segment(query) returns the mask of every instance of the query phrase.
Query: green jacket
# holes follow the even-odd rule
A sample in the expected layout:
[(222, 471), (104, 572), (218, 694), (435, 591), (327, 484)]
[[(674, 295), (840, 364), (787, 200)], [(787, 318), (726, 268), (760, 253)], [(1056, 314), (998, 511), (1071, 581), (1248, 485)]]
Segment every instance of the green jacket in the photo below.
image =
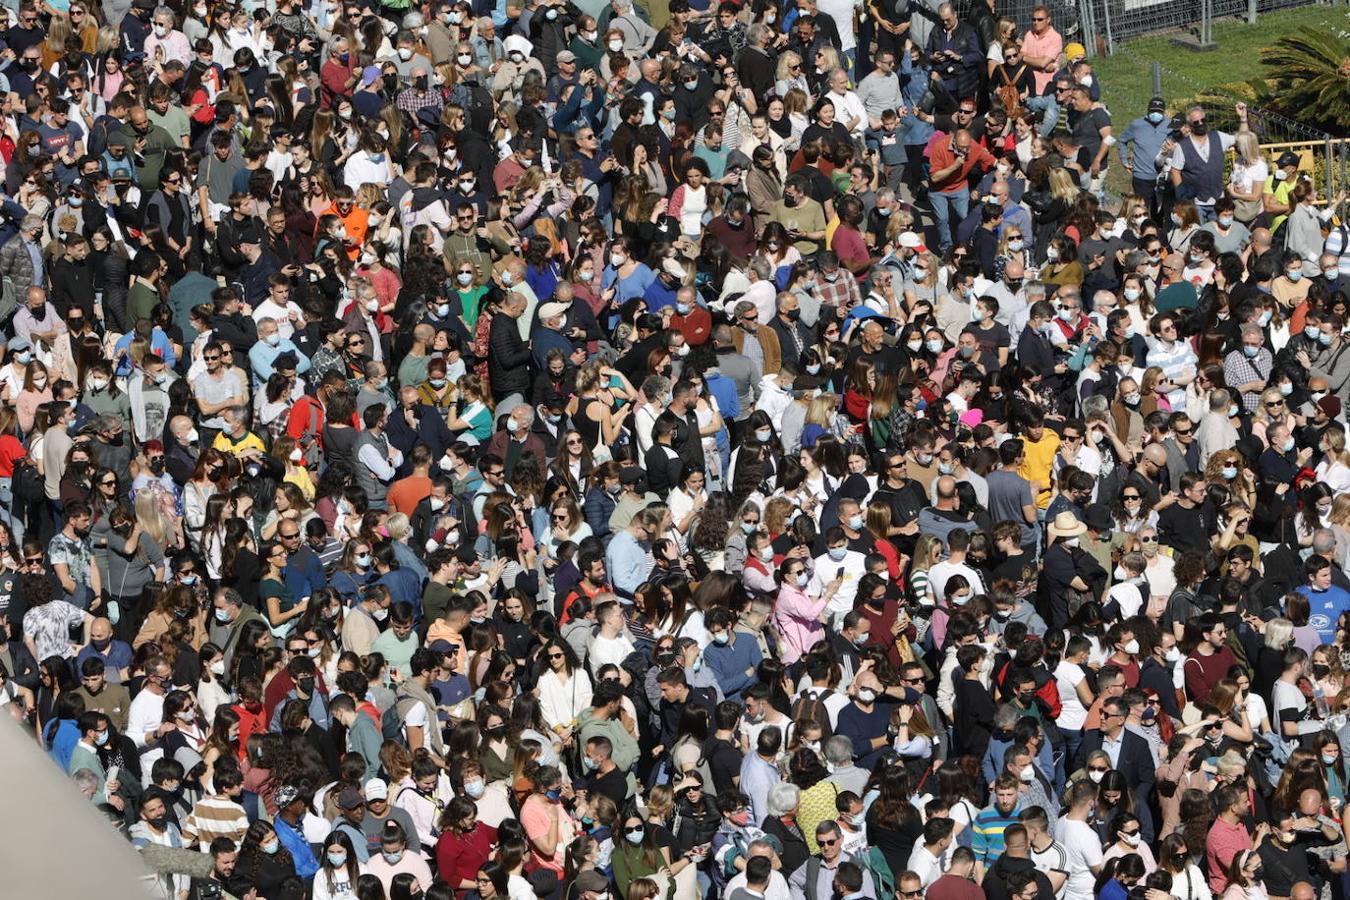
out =
[(93, 799), (95, 806), (106, 802), (104, 786), (106, 781), (106, 772), (97, 754), (91, 751), (82, 742), (75, 745), (69, 761), (67, 774), (72, 776), (77, 772), (86, 768), (99, 778), (99, 787)]
[(620, 721), (600, 718), (596, 716), (595, 709), (587, 709), (582, 711), (579, 718), (580, 724), (578, 734), (579, 744), (582, 748), (590, 738), (596, 736), (603, 736), (609, 739), (613, 748), (611, 758), (619, 769), (630, 775), (641, 754), (639, 746)]
[(360, 713), (356, 716), (354, 725), (347, 732), (347, 749), (360, 754), (366, 762), (365, 781), (377, 777), (381, 764), (379, 754), (382, 744), (381, 734), (365, 713)]
[[(660, 850), (645, 851), (641, 846), (634, 846), (625, 839), (615, 840), (611, 861), (614, 883), (618, 889), (619, 896), (626, 896), (630, 884), (637, 878), (649, 878), (658, 873), (666, 864)], [(665, 898), (671, 897), (675, 880), (668, 878), (666, 882)]]

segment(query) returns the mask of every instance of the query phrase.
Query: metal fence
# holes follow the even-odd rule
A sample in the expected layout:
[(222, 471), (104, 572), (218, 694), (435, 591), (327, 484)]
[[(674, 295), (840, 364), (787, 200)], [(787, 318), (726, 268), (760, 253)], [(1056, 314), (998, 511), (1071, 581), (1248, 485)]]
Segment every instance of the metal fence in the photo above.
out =
[[(1339, 190), (1348, 186), (1347, 171), (1350, 167), (1350, 141), (1253, 104), (1250, 99), (1231, 93), (1223, 85), (1201, 84), (1172, 70), (1156, 59), (1148, 59), (1135, 53), (1128, 43), (1119, 43), (1112, 54), (1111, 65), (1116, 78), (1102, 78), (1102, 97), (1119, 132), (1133, 119), (1143, 114), (1153, 96), (1165, 96), (1171, 109), (1178, 112), (1191, 103), (1204, 105), (1211, 128), (1231, 132), (1237, 129), (1236, 102), (1247, 102), (1249, 126), (1257, 135), (1268, 157), (1272, 159), (1288, 148), (1299, 154), (1304, 162), (1303, 168), (1312, 173), (1322, 200), (1333, 198)], [(1128, 77), (1120, 77), (1123, 69), (1127, 71)]]
[[(1119, 42), (1141, 36), (1170, 32), (1190, 32), (1202, 43), (1209, 44), (1211, 39), (1209, 31), (1214, 19), (1239, 18), (1255, 24), (1260, 14), (1278, 10), (1318, 4), (1318, 0), (1079, 0), (1076, 12), (1086, 33), (1100, 38), (1108, 52), (1112, 52)], [(1095, 51), (1094, 42), (1085, 42), (1090, 52)]]

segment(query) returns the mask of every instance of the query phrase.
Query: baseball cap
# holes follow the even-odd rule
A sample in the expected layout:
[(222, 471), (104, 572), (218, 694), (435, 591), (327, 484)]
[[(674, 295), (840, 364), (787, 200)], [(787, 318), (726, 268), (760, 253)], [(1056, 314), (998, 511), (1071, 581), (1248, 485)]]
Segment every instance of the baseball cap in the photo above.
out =
[(921, 239), (917, 233), (910, 231), (903, 231), (899, 237), (899, 245), (904, 248), (911, 249), (919, 248), (922, 244)]
[(556, 54), (555, 60), (560, 63), (566, 62), (569, 63), (573, 63), (577, 60), (575, 54), (569, 50), (564, 50)]
[(385, 800), (388, 798), (388, 786), (382, 779), (374, 778), (366, 782), (364, 786), (366, 801)]
[(337, 804), (340, 809), (346, 810), (350, 810), (358, 808), (364, 805), (365, 801), (358, 789), (354, 787), (346, 787), (340, 793), (337, 799)]
[(1166, 113), (1166, 104), (1164, 99), (1160, 96), (1154, 96), (1149, 102), (1147, 112), (1151, 112)]

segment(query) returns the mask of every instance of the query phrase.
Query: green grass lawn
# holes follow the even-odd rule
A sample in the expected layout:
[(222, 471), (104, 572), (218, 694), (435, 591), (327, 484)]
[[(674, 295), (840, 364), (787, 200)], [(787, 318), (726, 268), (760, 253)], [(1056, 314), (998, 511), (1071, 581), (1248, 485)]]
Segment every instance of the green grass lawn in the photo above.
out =
[[(1162, 94), (1168, 101), (1170, 113), (1180, 112), (1179, 103), (1215, 86), (1259, 78), (1266, 73), (1260, 62), (1260, 51), (1281, 36), (1302, 27), (1350, 29), (1345, 6), (1308, 6), (1261, 14), (1255, 26), (1238, 19), (1217, 19), (1212, 27), (1216, 49), (1200, 52), (1174, 44), (1175, 33), (1139, 38), (1118, 45), (1113, 55), (1092, 58), (1095, 74), (1102, 87), (1102, 98), (1112, 115), (1117, 132), (1122, 131), (1129, 122), (1143, 114), (1154, 91), (1149, 62), (1156, 60), (1162, 64)], [(1117, 165), (1107, 184), (1114, 189), (1128, 188), (1128, 175)], [(1303, 139), (1304, 135), (1272, 133), (1265, 140), (1278, 141)]]

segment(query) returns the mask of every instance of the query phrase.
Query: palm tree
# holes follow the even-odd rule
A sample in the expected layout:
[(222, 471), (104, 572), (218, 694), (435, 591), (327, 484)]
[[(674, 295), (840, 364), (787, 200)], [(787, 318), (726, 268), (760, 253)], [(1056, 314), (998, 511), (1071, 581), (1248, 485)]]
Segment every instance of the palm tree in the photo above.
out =
[(1263, 64), (1270, 73), (1269, 85), (1277, 111), (1292, 118), (1334, 133), (1344, 133), (1350, 126), (1350, 39), (1336, 32), (1304, 28), (1278, 39), (1273, 46), (1261, 50)]

